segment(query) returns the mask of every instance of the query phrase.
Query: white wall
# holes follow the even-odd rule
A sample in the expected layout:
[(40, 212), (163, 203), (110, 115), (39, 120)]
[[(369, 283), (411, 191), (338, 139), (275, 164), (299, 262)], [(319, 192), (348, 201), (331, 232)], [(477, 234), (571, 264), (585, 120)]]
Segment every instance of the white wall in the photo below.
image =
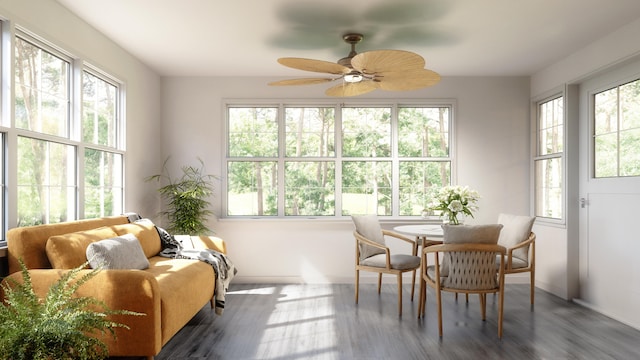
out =
[(10, 22), (15, 26), (19, 26), (63, 49), (70, 52), (72, 56), (80, 57), (108, 73), (124, 81), (127, 100), (126, 105), (126, 118), (127, 150), (125, 174), (125, 184), (126, 190), (125, 211), (138, 211), (145, 214), (156, 213), (159, 208), (159, 200), (155, 189), (145, 182), (144, 178), (158, 171), (163, 161), (158, 155), (161, 151), (160, 106), (160, 78), (156, 73), (53, 0), (0, 0), (0, 17)]
[[(406, 93), (376, 92), (365, 98), (432, 99), (455, 99), (457, 103), (455, 116), (457, 135), (458, 183), (470, 185), (481, 193), (480, 210), (474, 221), (478, 223), (495, 222), (500, 211), (527, 214), (529, 210), (529, 79), (525, 77), (507, 78), (469, 77), (465, 78), (445, 78), (434, 87)], [(242, 220), (222, 219), (211, 224), (219, 236), (227, 241), (229, 254), (239, 269), (238, 277), (233, 281), (258, 282), (353, 282), (353, 268), (355, 248), (351, 222), (349, 218), (342, 220), (306, 220), (302, 219), (272, 220)], [(323, 99), (323, 86), (281, 87), (270, 87), (265, 84), (275, 79), (242, 77), (236, 78), (220, 77), (216, 78), (162, 78), (162, 103), (163, 157), (170, 156), (175, 170), (182, 163), (195, 164), (196, 156), (203, 159), (209, 172), (218, 175), (222, 174), (223, 108), (223, 99)], [(214, 199), (215, 209), (219, 214), (221, 197), (218, 193)], [(384, 227), (392, 227), (396, 223), (385, 223)], [(344, 100), (357, 102), (359, 97)]]

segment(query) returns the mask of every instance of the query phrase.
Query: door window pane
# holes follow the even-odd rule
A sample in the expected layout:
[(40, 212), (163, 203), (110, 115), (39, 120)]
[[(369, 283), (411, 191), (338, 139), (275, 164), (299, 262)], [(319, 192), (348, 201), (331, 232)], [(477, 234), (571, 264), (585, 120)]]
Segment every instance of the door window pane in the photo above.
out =
[(640, 79), (596, 94), (594, 98), (594, 174), (595, 178), (612, 177), (640, 176)]

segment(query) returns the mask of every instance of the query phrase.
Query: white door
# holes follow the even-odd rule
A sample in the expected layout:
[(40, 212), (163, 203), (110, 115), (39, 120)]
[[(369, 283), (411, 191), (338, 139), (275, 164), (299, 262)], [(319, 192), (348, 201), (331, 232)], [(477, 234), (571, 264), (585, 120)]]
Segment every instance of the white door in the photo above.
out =
[[(580, 116), (580, 149), (579, 202), (568, 206), (578, 206), (580, 225), (579, 237), (580, 253), (580, 296), (582, 301), (604, 314), (640, 329), (640, 238), (640, 176), (610, 177), (595, 177), (596, 173), (606, 173), (616, 166), (611, 160), (595, 165), (596, 158), (603, 159), (605, 155), (595, 155), (594, 124), (594, 95), (640, 78), (640, 62), (636, 62), (615, 69), (580, 84), (579, 96)], [(640, 154), (626, 153), (617, 155), (623, 161), (640, 158)], [(615, 137), (613, 129), (607, 129), (612, 130), (610, 137)], [(636, 100), (640, 102), (640, 94)], [(634, 131), (640, 132), (640, 128)]]

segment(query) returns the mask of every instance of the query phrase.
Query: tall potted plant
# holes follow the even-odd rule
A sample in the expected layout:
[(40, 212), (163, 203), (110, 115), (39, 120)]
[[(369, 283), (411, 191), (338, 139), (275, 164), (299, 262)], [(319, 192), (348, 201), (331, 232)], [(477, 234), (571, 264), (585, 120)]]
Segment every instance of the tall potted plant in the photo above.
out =
[(218, 177), (205, 173), (204, 163), (199, 157), (200, 167), (186, 165), (181, 167), (182, 175), (176, 178), (172, 177), (167, 168), (168, 157), (164, 162), (162, 172), (148, 177), (146, 181), (155, 181), (167, 184), (157, 189), (165, 203), (166, 209), (160, 212), (160, 215), (165, 216), (169, 222), (167, 228), (170, 233), (189, 235), (206, 235), (212, 232), (206, 225), (208, 219), (213, 213), (209, 208), (211, 203), (207, 200), (214, 192), (213, 181)]
[(22, 283), (9, 278), (2, 283), (4, 302), (0, 304), (0, 358), (12, 360), (62, 360), (81, 359), (86, 360), (103, 359), (108, 356), (108, 346), (94, 335), (108, 333), (115, 337), (115, 328), (120, 327), (129, 329), (126, 325), (108, 320), (108, 314), (145, 315), (139, 313), (123, 310), (112, 310), (99, 300), (88, 297), (81, 297), (74, 295), (77, 289), (98, 273), (98, 268), (80, 275), (86, 264), (63, 274), (59, 280), (50, 287), (45, 297), (41, 300), (35, 293), (28, 270), (21, 261), (22, 271)]

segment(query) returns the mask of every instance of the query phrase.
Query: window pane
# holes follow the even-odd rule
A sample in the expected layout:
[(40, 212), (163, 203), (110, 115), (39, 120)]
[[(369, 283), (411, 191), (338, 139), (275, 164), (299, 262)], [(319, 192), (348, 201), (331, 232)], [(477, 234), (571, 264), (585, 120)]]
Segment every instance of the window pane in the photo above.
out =
[(632, 130), (622, 131), (620, 134), (620, 172), (619, 176), (640, 176), (640, 129), (634, 129)]
[(274, 157), (278, 155), (278, 137), (277, 108), (252, 108), (229, 108), (228, 152), (230, 157)]
[(563, 170), (562, 165), (562, 158), (558, 158), (544, 159), (535, 161), (536, 193), (536, 216), (562, 219), (562, 207), (563, 201), (562, 196), (562, 174)]
[(291, 157), (302, 157), (306, 156), (327, 157), (335, 156), (334, 149), (335, 132), (334, 127), (335, 112), (334, 108), (285, 108), (286, 124), (286, 156)]
[(595, 139), (595, 177), (613, 177), (618, 175), (618, 164), (617, 141), (617, 133), (598, 136)]
[(342, 173), (342, 215), (363, 214), (392, 215), (392, 205), (391, 162), (387, 161), (349, 161), (343, 162)]
[(539, 115), (539, 144), (538, 155), (544, 155), (564, 152), (563, 151), (563, 98), (561, 97), (540, 104)]
[(387, 157), (391, 156), (391, 135), (390, 108), (342, 108), (343, 147), (343, 156), (348, 157)]
[(596, 94), (594, 98), (595, 106), (595, 135), (607, 134), (618, 130), (618, 105), (617, 88), (613, 89)]
[(606, 177), (633, 176), (640, 176), (640, 79), (594, 95), (594, 174), (595, 178)]
[(24, 226), (69, 221), (75, 219), (76, 207), (76, 174), (75, 170), (76, 166), (75, 160), (76, 152), (73, 146), (24, 137), (18, 137), (18, 226)]
[(419, 108), (399, 108), (398, 119), (398, 152), (400, 157), (449, 157), (449, 131), (450, 125), (449, 108), (437, 108), (421, 107)]
[(69, 63), (23, 39), (15, 37), (15, 117), (16, 127), (42, 133), (64, 137), (68, 137), (70, 92), (69, 85), (70, 76)]
[(85, 189), (85, 207), (84, 212), (85, 218), (94, 218), (113, 215), (117, 215), (123, 213), (122, 155), (108, 152), (91, 149), (85, 149)]
[(399, 194), (400, 216), (420, 215), (423, 209), (427, 208), (430, 202), (428, 195), (431, 188), (438, 188), (450, 184), (450, 162), (430, 162), (413, 161), (409, 162), (400, 162), (399, 168), (400, 180)]
[(303, 215), (331, 216), (335, 215), (335, 164), (332, 162), (287, 162), (285, 165), (285, 215), (290, 215), (294, 216)]
[(85, 71), (83, 74), (82, 117), (83, 121), (82, 132), (83, 141), (88, 143), (116, 147), (117, 113), (118, 91), (117, 87)]
[(640, 81), (635, 81), (630, 83), (620, 86), (620, 106), (621, 116), (620, 129), (622, 130), (635, 129), (640, 128)]
[(228, 162), (228, 184), (227, 215), (250, 216), (277, 216), (277, 162)]

